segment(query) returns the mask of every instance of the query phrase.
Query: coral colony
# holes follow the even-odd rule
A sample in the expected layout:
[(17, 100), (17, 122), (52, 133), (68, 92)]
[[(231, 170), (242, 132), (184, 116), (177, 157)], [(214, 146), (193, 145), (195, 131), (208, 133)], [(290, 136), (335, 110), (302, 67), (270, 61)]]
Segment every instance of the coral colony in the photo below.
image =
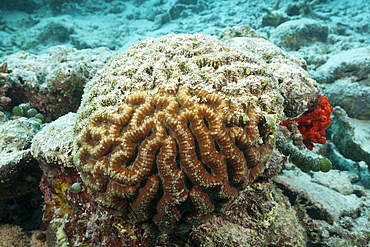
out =
[[(90, 119), (79, 133), (76, 143), (76, 165), (91, 195), (107, 210), (123, 217), (126, 221), (153, 231), (169, 232), (176, 231), (188, 231), (192, 225), (198, 225), (205, 222), (214, 214), (227, 210), (238, 195), (238, 191), (244, 188), (263, 172), (264, 166), (272, 151), (274, 140), (268, 137), (272, 135), (277, 121), (270, 125), (264, 125), (264, 114), (281, 114), (282, 102), (278, 95), (276, 84), (272, 79), (262, 74), (258, 68), (251, 68), (251, 58), (237, 51), (220, 45), (218, 41), (202, 35), (186, 35), (180, 36), (170, 35), (160, 39), (141, 42), (127, 51), (127, 55), (112, 61), (106, 72), (102, 72), (84, 99), (79, 116), (81, 121)], [(113, 86), (112, 93), (117, 97), (100, 94), (97, 90), (101, 83)], [(252, 92), (248, 86), (249, 80), (253, 83), (263, 81), (265, 88), (255, 88)], [(266, 100), (263, 106), (256, 102), (261, 95), (270, 95), (271, 99)], [(264, 112), (266, 106), (271, 109), (270, 113)], [(257, 125), (263, 126), (260, 130)], [(152, 48), (156, 53), (152, 54)]]
[[(149, 232), (187, 232), (192, 226), (207, 222), (211, 216), (229, 209), (239, 192), (256, 179), (264, 170), (264, 163), (269, 160), (275, 141), (275, 131), (281, 123), (284, 107), (276, 80), (266, 68), (266, 64), (236, 49), (227, 47), (212, 37), (199, 34), (191, 35), (177, 35), (171, 34), (158, 39), (149, 38), (134, 45), (125, 52), (119, 55), (87, 85), (78, 114), (78, 119), (75, 129), (76, 137), (74, 150), (76, 167), (89, 192), (102, 208)], [(299, 115), (288, 104), (290, 115)]]
[[(168, 233), (186, 233), (193, 227), (209, 222), (216, 216), (243, 204), (247, 196), (246, 189), (262, 175), (269, 180), (281, 169), (282, 159), (276, 154), (270, 159), (275, 147), (286, 156), (290, 156), (293, 163), (304, 171), (328, 171), (331, 167), (331, 162), (324, 158), (314, 158), (301, 152), (304, 140), (323, 142), (322, 133), (330, 122), (331, 109), (325, 98), (318, 98), (318, 88), (301, 63), (287, 57), (279, 50), (272, 51), (279, 62), (267, 64), (260, 54), (251, 53), (226, 46), (212, 37), (201, 34), (185, 35), (170, 34), (157, 39), (149, 38), (131, 46), (126, 52), (119, 54), (87, 84), (77, 116), (77, 121), (70, 126), (71, 140), (60, 150), (61, 168), (48, 165), (50, 161), (38, 160), (44, 173), (40, 186), (45, 196), (45, 207), (44, 220), (51, 231), (55, 232), (55, 238), (47, 241), (58, 246), (100, 243), (104, 246), (148, 246), (159, 236)], [(301, 115), (297, 120), (291, 120), (287, 126), (282, 126), (284, 115), (292, 118)], [(299, 133), (303, 123), (307, 132)], [(310, 138), (317, 131), (320, 138)], [(305, 107), (311, 109), (304, 114)]]

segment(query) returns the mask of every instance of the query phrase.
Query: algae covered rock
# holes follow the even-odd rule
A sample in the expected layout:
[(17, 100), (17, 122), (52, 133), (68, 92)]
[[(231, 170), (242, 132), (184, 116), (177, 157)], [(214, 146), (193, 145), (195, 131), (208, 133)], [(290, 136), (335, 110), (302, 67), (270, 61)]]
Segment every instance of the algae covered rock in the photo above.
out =
[(369, 167), (370, 163), (370, 152), (362, 145), (361, 141), (356, 140), (354, 131), (354, 127), (351, 125), (351, 121), (344, 110), (338, 106), (334, 108), (333, 115), (333, 120), (332, 124), (328, 127), (328, 136), (335, 145), (339, 152), (345, 157), (357, 162), (364, 161)]
[[(19, 52), (5, 58), (9, 67), (14, 71), (8, 75), (7, 84), (7, 95), (13, 106), (23, 103), (36, 110), (44, 116), (45, 122), (49, 122), (71, 111), (75, 111), (79, 106), (84, 84), (92, 78), (99, 69), (101, 69), (111, 56), (111, 52), (106, 48), (80, 50), (63, 46), (56, 46), (48, 49), (46, 53), (41, 55), (35, 55), (23, 52)], [(22, 116), (26, 116), (27, 109), (15, 108), (15, 114)], [(8, 111), (12, 110), (9, 105), (4, 110)], [(22, 102), (18, 101), (22, 98)]]
[(358, 81), (361, 85), (366, 86), (370, 86), (369, 79), (370, 69), (369, 65), (370, 61), (370, 46), (367, 47), (357, 48), (344, 51), (338, 53), (332, 56), (321, 66), (316, 70), (313, 76), (316, 79), (318, 83), (332, 83), (339, 79), (349, 77), (353, 79), (353, 81)]
[(350, 117), (361, 119), (370, 119), (370, 104), (368, 103), (370, 100), (370, 65), (370, 46), (367, 47), (359, 48), (343, 51), (329, 58), (328, 61), (317, 69), (313, 76), (321, 85), (323, 91), (333, 106), (339, 106), (345, 110)]
[(305, 18), (306, 19), (294, 20), (285, 22), (279, 25), (272, 33), (270, 40), (274, 43), (287, 49), (292, 50), (299, 50), (301, 47), (309, 45), (315, 42), (326, 42), (328, 35), (328, 27), (322, 24), (322, 22), (311, 19)]
[(76, 119), (76, 113), (68, 113), (51, 123), (47, 125), (39, 132), (35, 136), (32, 141), (31, 150), (32, 156), (36, 159), (41, 163), (48, 164), (55, 164), (62, 165), (67, 167), (72, 166), (72, 159), (71, 157), (73, 129)]
[(40, 123), (34, 120), (21, 117), (18, 119), (5, 122), (0, 125), (0, 200), (24, 195), (37, 190), (39, 181), (41, 177), (42, 173), (38, 166), (37, 161), (33, 159), (29, 149), (31, 144), (32, 139), (40, 129), (41, 127)]
[[(366, 246), (370, 237), (368, 228), (369, 222), (367, 214), (370, 204), (369, 191), (362, 186), (353, 183), (358, 178), (351, 172), (339, 172), (334, 170), (325, 174), (321, 173), (310, 174), (292, 170), (294, 171), (285, 171), (272, 179), (276, 184), (289, 199), (299, 218), (301, 224), (305, 227), (307, 239), (305, 246), (311, 244), (318, 246), (337, 246), (338, 242), (342, 246)], [(347, 238), (349, 233), (352, 238)]]

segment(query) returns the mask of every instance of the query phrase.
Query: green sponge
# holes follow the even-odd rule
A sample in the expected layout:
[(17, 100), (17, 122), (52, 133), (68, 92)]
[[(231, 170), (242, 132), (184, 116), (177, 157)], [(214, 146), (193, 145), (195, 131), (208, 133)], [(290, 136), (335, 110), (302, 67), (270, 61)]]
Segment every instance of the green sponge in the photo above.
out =
[(12, 111), (12, 113), (16, 116), (20, 116), (20, 117), (24, 116), (24, 112), (23, 108), (19, 106), (15, 106)]
[(30, 108), (29, 104), (25, 103), (20, 104), (19, 106), (15, 106), (12, 111), (15, 116), (21, 116), (19, 117), (25, 116), (28, 110), (30, 110)]
[(331, 170), (332, 166), (332, 164), (330, 160), (326, 158), (319, 158), (319, 159), (321, 163), (321, 171), (323, 172), (327, 172)]

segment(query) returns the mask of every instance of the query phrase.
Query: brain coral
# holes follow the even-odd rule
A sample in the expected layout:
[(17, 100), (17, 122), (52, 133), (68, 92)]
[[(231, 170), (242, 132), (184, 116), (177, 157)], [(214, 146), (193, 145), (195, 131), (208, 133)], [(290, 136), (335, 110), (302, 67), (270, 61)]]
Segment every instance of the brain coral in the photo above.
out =
[(116, 56), (86, 87), (75, 128), (74, 161), (86, 186), (102, 207), (131, 223), (146, 228), (163, 232), (186, 231), (192, 226), (206, 222), (212, 215), (228, 209), (240, 191), (257, 178), (264, 171), (264, 164), (269, 158), (274, 145), (274, 130), (280, 125), (283, 112), (283, 99), (279, 92), (277, 81), (263, 60), (234, 48), (227, 47), (214, 38), (200, 34), (190, 35), (179, 35), (171, 34), (160, 38), (149, 38), (132, 46), (125, 52)]

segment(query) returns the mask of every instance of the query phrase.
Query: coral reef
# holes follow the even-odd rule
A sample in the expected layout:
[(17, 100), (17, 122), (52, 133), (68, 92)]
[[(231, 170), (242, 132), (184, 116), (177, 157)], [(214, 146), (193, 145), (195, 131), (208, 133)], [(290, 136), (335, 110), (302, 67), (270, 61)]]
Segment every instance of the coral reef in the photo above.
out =
[(214, 216), (210, 221), (194, 229), (191, 233), (191, 238), (194, 244), (190, 246), (263, 246), (267, 245), (282, 246), (305, 246), (306, 238), (305, 229), (300, 225), (297, 217), (291, 205), (278, 189), (274, 188), (276, 186), (271, 182), (257, 183), (242, 192), (238, 200), (229, 211), (227, 211), (218, 216)]
[[(355, 197), (355, 205), (351, 207), (351, 200), (345, 200), (346, 197), (324, 187), (328, 192), (324, 195), (336, 193), (328, 204), (326, 197), (322, 194), (323, 187), (316, 184), (330, 183), (334, 190), (341, 191), (340, 187), (348, 188), (346, 184), (335, 182), (330, 176), (326, 181), (320, 177), (313, 179), (308, 185), (305, 181), (309, 175), (298, 171), (290, 171), (290, 177), (296, 180), (289, 182), (290, 186), (299, 188), (287, 190), (285, 186), (279, 186), (290, 199), (289, 191), (293, 191), (295, 197), (303, 195), (311, 200), (308, 204), (304, 198), (300, 201), (294, 198), (289, 201), (281, 194), (279, 189), (274, 188), (270, 180), (280, 173), (285, 159), (281, 154), (273, 153), (262, 175), (242, 192), (229, 210), (211, 218), (207, 223), (194, 227), (186, 234), (166, 234), (150, 237), (141, 230), (128, 224), (118, 217), (110, 216), (98, 207), (98, 202), (87, 193), (87, 187), (73, 168), (64, 168), (63, 164), (71, 149), (73, 134), (73, 127), (76, 120), (75, 114), (72, 113), (50, 124), (38, 133), (33, 142), (31, 150), (41, 163), (47, 160), (47, 166), (43, 168), (45, 175), (42, 186), (46, 200), (50, 205), (46, 206), (49, 217), (53, 219), (46, 232), (46, 239), (50, 246), (61, 246), (57, 243), (88, 245), (94, 246), (98, 242), (107, 246), (114, 244), (121, 246), (236, 246), (263, 246), (273, 243), (280, 247), (289, 244), (293, 246), (305, 246), (307, 241), (318, 244), (336, 241), (354, 244), (364, 243), (368, 237), (364, 225), (368, 222), (366, 212), (360, 210), (369, 203), (360, 204), (365, 198), (364, 189), (352, 184), (351, 199)], [(321, 216), (337, 221), (339, 216), (340, 227), (336, 224), (331, 225), (321, 220)], [(361, 211), (362, 218), (341, 217), (343, 211), (345, 215)], [(71, 211), (67, 211), (62, 218), (60, 205), (73, 205)], [(82, 189), (80, 193), (71, 193), (71, 188), (77, 181)], [(317, 188), (316, 192), (307, 192), (312, 187)], [(106, 232), (110, 233), (108, 239), (103, 237)], [(73, 222), (66, 228), (66, 221)], [(330, 205), (335, 205), (334, 211)], [(334, 236), (328, 232), (335, 232)], [(341, 198), (340, 202), (334, 199)], [(45, 181), (49, 181), (47, 187)]]
[(74, 153), (74, 162), (92, 196), (107, 210), (123, 217), (126, 221), (154, 231), (158, 228), (161, 232), (186, 231), (192, 226), (204, 223), (214, 214), (228, 209), (240, 191), (253, 181), (264, 169), (264, 164), (270, 157), (274, 144), (273, 132), (280, 125), (283, 107), (277, 84), (272, 75), (266, 70), (264, 62), (233, 48), (228, 48), (215, 39), (205, 35), (177, 35), (171, 34), (158, 39), (148, 39), (133, 46), (124, 53), (119, 55), (93, 80), (88, 83), (78, 115)]
[(40, 123), (34, 120), (25, 118), (18, 118), (20, 119), (7, 121), (0, 125), (0, 200), (7, 198), (12, 198), (33, 192), (37, 189), (37, 185), (42, 174), (35, 159), (31, 156), (30, 149), (31, 141), (32, 139), (40, 129)]
[[(210, 218), (212, 212), (225, 211), (237, 195), (237, 190), (229, 184), (229, 179), (235, 187), (244, 188), (263, 170), (263, 164), (267, 160), (274, 144), (270, 141), (260, 147), (251, 147), (260, 137), (257, 127), (259, 121), (253, 108), (248, 111), (249, 122), (243, 127), (254, 133), (249, 136), (242, 132), (240, 128), (235, 128), (229, 135), (222, 120), (223, 115), (219, 116), (209, 105), (191, 101), (190, 88), (180, 88), (177, 97), (171, 95), (159, 94), (152, 96), (145, 92), (139, 91), (128, 96), (123, 104), (118, 107), (117, 112), (99, 112), (93, 115), (82, 133), (76, 160), (82, 177), (89, 187), (91, 193), (104, 207), (113, 209), (124, 215), (127, 221), (141, 225), (151, 217), (163, 232), (177, 228), (187, 231), (189, 225), (201, 224)], [(220, 96), (197, 89), (195, 95), (212, 105), (220, 112), (228, 105)], [(153, 217), (150, 206), (159, 192), (161, 178), (164, 196), (157, 202), (158, 213)], [(187, 200), (192, 212), (183, 214), (178, 207)], [(135, 195), (140, 184), (145, 184), (131, 203), (120, 200), (121, 197), (129, 199)], [(233, 175), (228, 178), (226, 162), (230, 162)], [(240, 150), (235, 146), (234, 141), (245, 149), (246, 161)], [(178, 169), (175, 159), (178, 154), (183, 169)], [(257, 166), (248, 171), (247, 164)], [(189, 180), (185, 189), (185, 174)], [(217, 151), (214, 141), (221, 151), (222, 155)], [(186, 224), (178, 222), (182, 216)], [(126, 212), (129, 205), (133, 213)], [(184, 109), (176, 114), (179, 107)], [(109, 178), (113, 181), (109, 183), (105, 177)], [(125, 129), (124, 134), (120, 133), (121, 129)], [(164, 108), (153, 113), (155, 108), (159, 109)], [(177, 151), (175, 138), (179, 147)], [(212, 202), (211, 197), (217, 198)], [(120, 167), (125, 163), (125, 168)], [(172, 135), (166, 134), (172, 131)], [(139, 152), (134, 150), (140, 148)]]
[(64, 116), (59, 118), (53, 122), (47, 125), (39, 132), (35, 136), (32, 141), (32, 144), (30, 148), (32, 156), (40, 162), (46, 164), (54, 164), (61, 165), (65, 167), (73, 167), (72, 159), (71, 155), (72, 151), (72, 145), (73, 127), (75, 123), (76, 119), (76, 113), (69, 113)]
[(32, 119), (40, 122), (41, 124), (44, 119), (43, 115), (37, 112), (37, 110), (33, 108), (30, 108), (30, 106), (31, 105), (22, 103), (22, 104), (19, 105), (14, 107), (12, 110), (12, 112), (14, 116), (13, 118), (18, 117), (23, 117), (32, 118)]
[[(7, 65), (14, 71), (6, 77), (8, 77), (6, 84), (2, 87), (3, 90), (6, 85), (6, 95), (11, 101), (3, 110), (11, 112), (13, 108), (23, 103), (28, 105), (44, 116), (45, 122), (49, 122), (71, 111), (76, 111), (80, 103), (83, 87), (87, 81), (91, 79), (95, 74), (105, 63), (110, 58), (111, 54), (108, 49), (102, 48), (94, 50), (83, 50), (79, 51), (75, 49), (62, 46), (56, 46), (48, 49), (46, 53), (38, 56), (23, 52), (20, 52), (5, 58)], [(2, 82), (0, 78), (0, 86)]]
[(325, 133), (325, 131), (332, 121), (332, 118), (329, 118), (334, 108), (328, 103), (328, 99), (325, 96), (321, 98), (320, 94), (318, 98), (319, 100), (318, 105), (311, 111), (307, 111), (299, 117), (291, 120), (286, 120), (283, 122), (283, 126), (289, 125), (293, 122), (297, 122), (299, 131), (302, 135), (304, 144), (309, 150), (313, 150), (313, 143), (318, 143), (325, 144), (327, 140), (323, 136)]
[[(40, 131), (34, 139), (31, 149), (33, 154), (40, 162), (44, 175), (40, 186), (44, 194), (45, 203), (44, 220), (47, 225), (46, 238), (47, 246), (79, 245), (124, 246), (175, 246), (213, 246), (236, 246), (263, 245), (269, 243), (281, 244), (288, 243), (299, 246), (304, 244), (305, 238), (304, 229), (299, 224), (292, 208), (287, 200), (282, 196), (280, 191), (275, 189), (271, 179), (281, 171), (285, 158), (281, 154), (273, 153), (270, 160), (265, 165), (265, 169), (259, 179), (242, 191), (228, 211), (223, 212), (216, 216), (211, 217), (208, 223), (192, 227), (188, 233), (184, 234), (175, 233), (150, 236), (141, 229), (126, 222), (121, 218), (107, 213), (89, 193), (87, 187), (73, 167), (64, 167), (62, 163), (69, 162), (66, 158), (71, 149), (73, 126), (76, 120), (76, 114), (70, 114), (60, 118)], [(77, 183), (79, 187), (78, 191), (73, 191)], [(59, 140), (54, 145), (52, 140)]]
[[(249, 243), (263, 244), (269, 242), (279, 245), (284, 242), (299, 245), (305, 241), (305, 236), (289, 205), (274, 188), (270, 179), (281, 171), (285, 157), (272, 152), (279, 128), (285, 115), (296, 116), (307, 110), (315, 107), (319, 87), (310, 79), (303, 62), (288, 55), (271, 45), (267, 52), (268, 42), (261, 38), (228, 38), (227, 42), (241, 48), (230, 48), (213, 38), (202, 34), (188, 35), (171, 34), (157, 39), (152, 38), (139, 42), (123, 53), (118, 55), (87, 84), (77, 116), (71, 113), (46, 126), (33, 139), (31, 149), (32, 156), (37, 159), (44, 174), (40, 186), (45, 198), (46, 245), (54, 246), (72, 245), (135, 246), (170, 246), (173, 241), (180, 244), (205, 245), (218, 242), (227, 245), (243, 246)], [(292, 228), (283, 228), (288, 221)], [(294, 93), (298, 86), (300, 92)], [(52, 90), (55, 84), (49, 84)], [(64, 89), (53, 92), (61, 93)], [(244, 236), (243, 231), (250, 233)]]
[[(257, 181), (254, 181), (251, 185), (241, 192), (239, 196), (235, 201), (230, 210), (224, 212), (217, 216), (213, 216), (210, 221), (197, 227), (193, 227), (189, 237), (192, 242), (191, 246), (263, 246), (267, 245), (284, 246), (304, 246), (306, 239), (305, 229), (299, 223), (294, 211), (289, 202), (275, 186), (271, 179), (281, 172), (282, 167), (285, 160), (283, 155), (276, 152), (272, 154), (271, 159), (265, 164), (266, 168), (264, 172)], [(180, 247), (186, 244), (179, 244)], [(161, 246), (170, 246), (168, 245), (158, 245)]]
[(10, 98), (5, 95), (9, 87), (8, 83), (7, 82), (9, 78), (9, 75), (7, 75), (13, 71), (7, 68), (7, 63), (5, 62), (1, 64), (0, 65), (0, 109), (2, 110), (11, 100)]
[(68, 245), (95, 246), (145, 246), (145, 243), (153, 242), (152, 238), (141, 229), (129, 225), (113, 215), (109, 215), (106, 211), (99, 208), (97, 201), (88, 193), (86, 186), (81, 179), (79, 174), (73, 166), (71, 156), (73, 129), (76, 119), (76, 114), (69, 113), (43, 128), (34, 138), (31, 147), (31, 153), (38, 161), (43, 173), (40, 185), (40, 189), (44, 195), (44, 215), (43, 219), (47, 228), (46, 235), (46, 242), (47, 246), (64, 246)]
[(293, 118), (298, 116), (306, 111), (314, 108), (319, 93), (319, 89), (315, 81), (312, 80), (307, 70), (307, 65), (305, 60), (297, 57), (291, 56), (286, 52), (276, 46), (264, 38), (236, 37), (229, 39), (233, 35), (249, 35), (254, 36), (253, 31), (248, 28), (241, 28), (245, 31), (236, 31), (226, 32), (227, 35), (223, 36), (226, 45), (239, 49), (253, 57), (258, 61), (263, 61), (265, 66), (265, 72), (273, 73), (273, 75), (278, 81), (279, 90), (284, 99), (284, 112), (286, 117)]
[[(12, 224), (20, 224), (24, 230), (30, 230), (31, 226), (42, 227), (42, 222), (41, 218), (42, 212), (40, 205), (42, 202), (41, 194), (38, 187), (42, 174), (37, 162), (32, 156), (30, 150), (31, 141), (41, 127), (40, 123), (34, 120), (25, 118), (20, 118), (16, 120), (9, 120), (1, 113), (0, 124), (0, 220), (1, 224), (7, 223)], [(0, 229), (0, 235), (7, 230)], [(5, 246), (24, 246), (15, 244)], [(0, 245), (5, 238), (2, 236)]]

